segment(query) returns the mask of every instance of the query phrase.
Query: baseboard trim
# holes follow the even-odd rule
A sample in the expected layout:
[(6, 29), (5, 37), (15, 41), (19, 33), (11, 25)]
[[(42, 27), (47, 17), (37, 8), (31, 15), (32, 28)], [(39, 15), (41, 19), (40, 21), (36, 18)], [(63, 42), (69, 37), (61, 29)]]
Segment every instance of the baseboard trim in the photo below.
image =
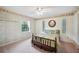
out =
[(15, 43), (19, 41), (24, 40), (31, 38), (31, 37), (32, 36), (25, 38), (27, 39), (22, 39), (16, 40), (18, 39), (11, 41), (10, 41), (4, 44), (1, 44), (0, 47), (2, 47), (10, 44)]

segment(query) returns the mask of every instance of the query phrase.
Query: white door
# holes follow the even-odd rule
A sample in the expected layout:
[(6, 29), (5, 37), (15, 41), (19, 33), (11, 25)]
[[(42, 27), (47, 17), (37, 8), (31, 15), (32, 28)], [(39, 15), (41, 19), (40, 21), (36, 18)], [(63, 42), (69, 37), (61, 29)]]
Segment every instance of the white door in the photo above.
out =
[(6, 31), (5, 26), (5, 21), (0, 21), (0, 45), (4, 44), (6, 42), (6, 38), (5, 29)]
[(6, 29), (7, 27), (6, 31), (7, 37), (8, 42), (10, 42), (18, 40), (19, 29), (18, 28), (18, 23), (13, 21), (14, 22), (8, 21), (10, 22), (6, 22)]

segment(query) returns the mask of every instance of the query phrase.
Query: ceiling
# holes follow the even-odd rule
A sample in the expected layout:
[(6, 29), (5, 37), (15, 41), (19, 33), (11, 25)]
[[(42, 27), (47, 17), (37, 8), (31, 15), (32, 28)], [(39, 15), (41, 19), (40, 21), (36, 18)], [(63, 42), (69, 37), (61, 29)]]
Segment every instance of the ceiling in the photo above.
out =
[[(3, 8), (17, 13), (27, 16), (34, 18), (45, 18), (50, 17), (57, 16), (61, 15), (65, 13), (70, 13), (74, 12), (79, 9), (79, 7), (77, 6), (3, 6), (0, 8)], [(42, 14), (37, 14), (37, 8), (42, 8), (41, 12), (42, 10)]]

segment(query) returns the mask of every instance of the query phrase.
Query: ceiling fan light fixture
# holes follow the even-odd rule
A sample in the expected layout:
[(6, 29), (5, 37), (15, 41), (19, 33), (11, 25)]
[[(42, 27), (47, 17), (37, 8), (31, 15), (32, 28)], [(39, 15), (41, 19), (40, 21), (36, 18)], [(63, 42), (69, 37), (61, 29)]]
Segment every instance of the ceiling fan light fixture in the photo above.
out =
[(36, 11), (37, 15), (42, 15), (43, 13), (43, 8), (39, 7), (35, 9), (37, 10)]

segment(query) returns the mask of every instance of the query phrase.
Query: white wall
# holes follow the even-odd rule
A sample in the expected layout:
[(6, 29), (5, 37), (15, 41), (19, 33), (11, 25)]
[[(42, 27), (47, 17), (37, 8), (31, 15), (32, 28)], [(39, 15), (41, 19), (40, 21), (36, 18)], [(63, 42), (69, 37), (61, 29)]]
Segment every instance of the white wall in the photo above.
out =
[(66, 31), (67, 29), (66, 35), (67, 37), (73, 40), (78, 44), (79, 44), (79, 17), (78, 13), (79, 15), (79, 11), (77, 12), (72, 16), (66, 19), (69, 19), (66, 21), (67, 25)]
[[(45, 29), (49, 29), (47, 30), (51, 29), (49, 30), (55, 30), (53, 29), (57, 30), (55, 29), (59, 30), (57, 29), (62, 30), (62, 18), (60, 17), (57, 18), (53, 18), (47, 19), (45, 21)], [(48, 24), (49, 20), (53, 20), (52, 19), (56, 21), (56, 26), (54, 27), (49, 27)]]
[(79, 14), (78, 16), (79, 12), (78, 10), (78, 12), (74, 14), (73, 19), (73, 41), (74, 39), (76, 43), (79, 44)]
[[(45, 21), (45, 29), (47, 29), (50, 30), (48, 29), (53, 30), (58, 30), (56, 29), (60, 30), (60, 34), (62, 38), (63, 37), (64, 40), (70, 42), (72, 42), (73, 39), (74, 41), (78, 42), (77, 39), (77, 34), (78, 36), (77, 31), (77, 23), (76, 19), (73, 18), (77, 16), (72, 15), (70, 16), (63, 16), (54, 18), (50, 18), (50, 20), (53, 19), (56, 21), (56, 26), (52, 28), (48, 26), (48, 24), (49, 18), (45, 19), (40, 19), (35, 21), (36, 25), (36, 33), (39, 34), (43, 33), (42, 28), (42, 21)], [(64, 33), (62, 32), (63, 28), (62, 23), (64, 18), (65, 20), (66, 18), (66, 33)]]
[[(55, 29), (56, 30), (57, 29), (57, 30), (60, 30), (61, 33), (60, 33), (62, 35), (62, 34), (66, 34), (70, 32), (68, 31), (69, 29), (66, 29), (67, 32), (66, 33), (62, 33), (62, 28), (63, 26), (62, 26), (62, 21), (63, 19), (69, 20), (69, 19), (72, 20), (72, 16), (62, 16), (62, 17), (55, 17), (55, 18), (51, 18), (49, 19), (48, 17), (47, 19), (39, 19), (39, 20), (36, 20), (36, 33), (41, 33), (42, 32), (42, 21), (45, 21), (45, 29), (47, 29), (47, 30), (54, 30)], [(49, 20), (52, 20), (52, 19), (56, 21), (56, 26), (55, 27), (50, 27), (48, 26), (48, 22)], [(68, 26), (70, 26), (68, 25)], [(69, 21), (68, 21), (69, 22)], [(69, 28), (69, 27), (68, 28)]]
[[(4, 11), (0, 11), (0, 46), (6, 45), (17, 41), (26, 39), (30, 37), (31, 37), (31, 33), (35, 32), (34, 31), (34, 19), (26, 17), (25, 17), (11, 13)], [(22, 32), (22, 27), (21, 29), (22, 26), (23, 21), (24, 22), (28, 22), (26, 21), (30, 21), (30, 26), (31, 24), (30, 28), (30, 32), (24, 31), (26, 32)]]
[(73, 36), (73, 16), (67, 16), (66, 19), (66, 36), (72, 39), (74, 38), (72, 38)]
[[(73, 40), (77, 43), (79, 44), (79, 24), (78, 26), (79, 22), (79, 18), (77, 17), (79, 17), (78, 13), (79, 15), (79, 12), (76, 13), (72, 16), (63, 16), (54, 18), (50, 18), (50, 20), (53, 19), (56, 21), (56, 26), (54, 28), (50, 28), (48, 25), (49, 18), (48, 20), (48, 18), (44, 19), (35, 20), (31, 18), (25, 17), (20, 16), (12, 13), (9, 13), (5, 11), (0, 11), (0, 46), (2, 46), (16, 41), (26, 39), (29, 37), (31, 37), (31, 34), (34, 33), (39, 34), (43, 33), (42, 28), (42, 21), (45, 21), (45, 29), (59, 29), (60, 31), (60, 33), (63, 37), (63, 34), (64, 34)], [(24, 21), (26, 21), (24, 22), (30, 21), (30, 26), (31, 24), (30, 28), (30, 32), (22, 32), (21, 29), (21, 25)], [(66, 19), (66, 32), (67, 33), (62, 33), (62, 21), (65, 17)]]

